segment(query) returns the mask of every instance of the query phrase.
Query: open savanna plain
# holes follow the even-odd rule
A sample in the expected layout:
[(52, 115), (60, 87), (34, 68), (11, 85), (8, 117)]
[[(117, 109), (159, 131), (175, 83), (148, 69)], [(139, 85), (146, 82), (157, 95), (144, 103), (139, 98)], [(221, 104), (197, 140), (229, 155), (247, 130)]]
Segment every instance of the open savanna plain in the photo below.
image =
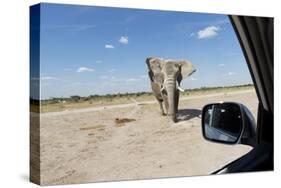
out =
[(180, 99), (177, 123), (172, 122), (169, 117), (161, 116), (159, 106), (155, 99), (149, 96), (142, 98), (130, 98), (124, 103), (111, 101), (110, 104), (94, 104), (78, 107), (78, 103), (73, 105), (69, 108), (59, 108), (46, 105), (40, 109), (44, 112), (40, 116), (40, 157), (41, 181), (42, 185), (51, 184), (62, 184), (119, 180), (139, 179), (186, 176), (201, 175), (207, 175), (220, 168), (250, 151), (251, 147), (243, 145), (226, 145), (209, 142), (203, 139), (201, 129), (201, 109), (205, 104), (222, 101), (232, 101), (242, 103), (248, 107), (256, 118), (258, 101), (255, 91), (252, 87), (240, 88), (223, 90), (200, 92), (191, 95), (183, 94)]

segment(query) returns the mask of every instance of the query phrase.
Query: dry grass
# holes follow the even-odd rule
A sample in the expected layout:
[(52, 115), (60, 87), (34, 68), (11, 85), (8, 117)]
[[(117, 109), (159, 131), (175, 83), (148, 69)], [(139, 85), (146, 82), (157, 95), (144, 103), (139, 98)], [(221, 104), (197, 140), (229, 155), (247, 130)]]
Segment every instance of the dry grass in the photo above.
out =
[[(93, 100), (79, 101), (76, 102), (72, 101), (67, 101), (63, 103), (51, 103), (47, 104), (41, 103), (40, 110), (41, 113), (49, 112), (64, 111), (77, 109), (93, 107), (110, 106), (110, 105), (127, 104), (136, 102), (141, 102), (155, 100), (154, 94), (150, 93), (152, 94), (146, 94), (138, 96), (128, 96), (109, 98), (104, 97), (97, 100)], [(253, 86), (236, 86), (234, 87), (219, 88), (205, 89), (201, 89), (189, 91), (182, 92), (180, 96), (194, 96), (207, 94), (220, 93), (236, 91), (251, 89), (255, 89), (254, 88)], [(39, 111), (38, 109), (34, 109), (34, 110)]]

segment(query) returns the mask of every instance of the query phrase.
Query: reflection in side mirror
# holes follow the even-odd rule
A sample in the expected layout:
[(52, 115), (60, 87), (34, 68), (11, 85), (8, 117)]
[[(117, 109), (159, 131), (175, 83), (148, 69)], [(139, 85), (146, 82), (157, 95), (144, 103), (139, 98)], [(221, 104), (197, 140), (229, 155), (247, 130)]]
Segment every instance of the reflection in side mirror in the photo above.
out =
[[(243, 135), (247, 136), (245, 140), (246, 140), (245, 144), (251, 145), (252, 139), (255, 134), (252, 130), (255, 130), (255, 124), (252, 116), (248, 109), (244, 105), (237, 103), (228, 102), (226, 103), (219, 103), (209, 104), (204, 107), (202, 111), (202, 130), (204, 138), (211, 141), (223, 143), (227, 143), (231, 144), (240, 143), (243, 138)], [(247, 144), (249, 135), (252, 136)], [(246, 132), (248, 134), (243, 134)]]

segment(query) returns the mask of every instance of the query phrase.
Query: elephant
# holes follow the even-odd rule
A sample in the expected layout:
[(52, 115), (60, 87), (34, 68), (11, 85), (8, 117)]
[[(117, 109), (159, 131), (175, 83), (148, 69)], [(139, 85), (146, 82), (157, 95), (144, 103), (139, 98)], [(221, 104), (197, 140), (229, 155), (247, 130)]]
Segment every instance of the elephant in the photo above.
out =
[[(146, 62), (148, 69), (148, 75), (150, 79), (151, 87), (153, 93), (160, 106), (161, 114), (170, 116), (172, 118), (173, 122), (177, 122), (176, 114), (178, 110), (178, 106), (180, 93), (179, 91), (184, 91), (180, 86), (181, 81), (189, 76), (195, 72), (196, 70), (193, 64), (186, 60), (171, 60), (167, 59), (167, 60), (161, 58), (153, 57), (146, 58)], [(164, 112), (163, 103), (164, 102), (165, 109), (166, 113)]]

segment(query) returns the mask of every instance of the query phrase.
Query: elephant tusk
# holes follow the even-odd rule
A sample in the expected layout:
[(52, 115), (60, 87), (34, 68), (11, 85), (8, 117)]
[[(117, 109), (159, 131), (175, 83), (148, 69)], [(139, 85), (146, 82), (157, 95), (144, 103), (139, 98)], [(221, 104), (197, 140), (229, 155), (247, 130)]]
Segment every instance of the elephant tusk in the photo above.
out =
[(176, 82), (176, 87), (179, 91), (184, 92), (184, 91), (185, 90), (180, 87), (178, 82)]
[(182, 88), (178, 86), (177, 89), (182, 92), (184, 92), (184, 88), (183, 90)]
[(161, 90), (161, 92), (166, 88), (162, 87)]

